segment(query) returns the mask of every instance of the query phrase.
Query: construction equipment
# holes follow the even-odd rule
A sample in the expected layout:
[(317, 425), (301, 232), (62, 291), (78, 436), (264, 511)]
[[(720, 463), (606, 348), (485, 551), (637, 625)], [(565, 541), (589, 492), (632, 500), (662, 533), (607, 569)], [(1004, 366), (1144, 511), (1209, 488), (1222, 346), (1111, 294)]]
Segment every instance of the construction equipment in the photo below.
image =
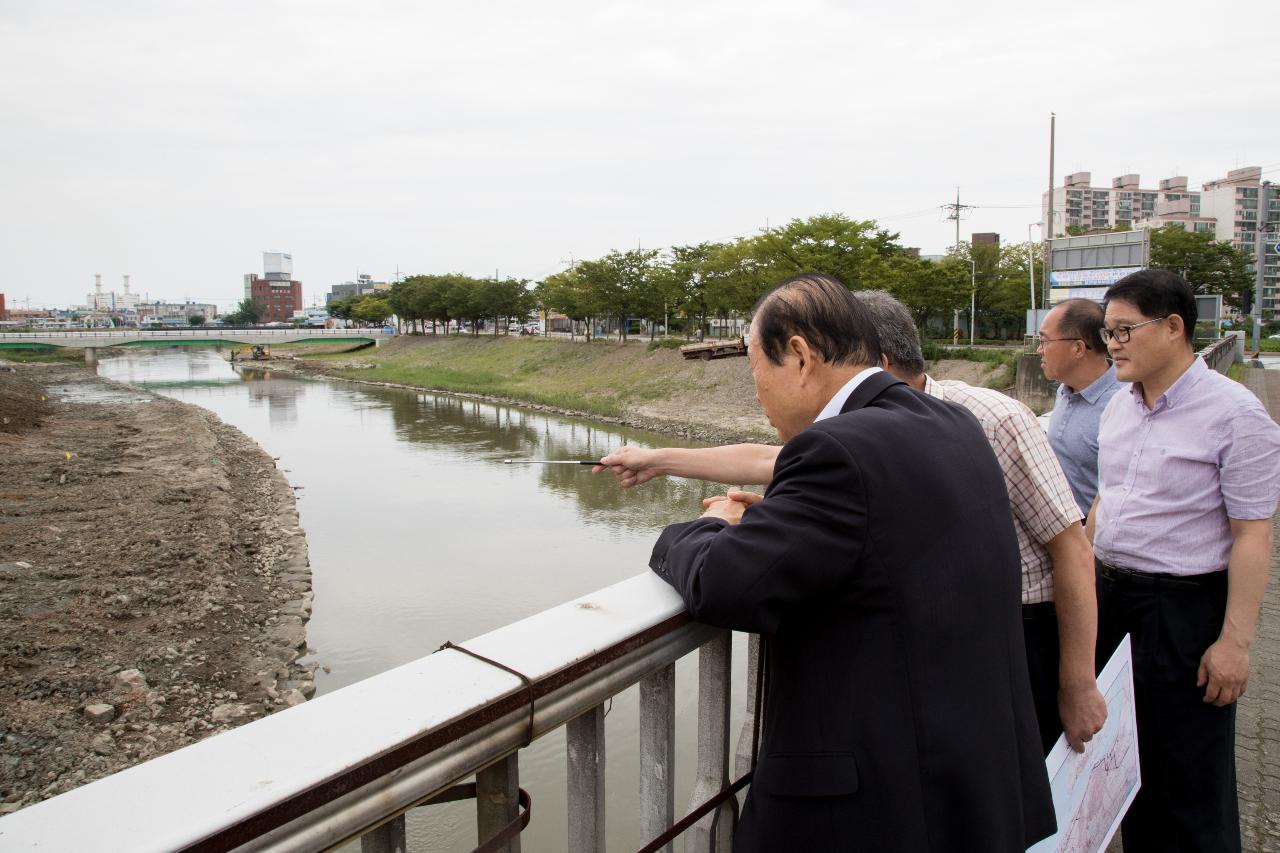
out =
[(230, 362), (250, 360), (257, 361), (270, 360), (271, 356), (269, 346), (262, 344), (240, 347), (232, 350), (230, 356)]

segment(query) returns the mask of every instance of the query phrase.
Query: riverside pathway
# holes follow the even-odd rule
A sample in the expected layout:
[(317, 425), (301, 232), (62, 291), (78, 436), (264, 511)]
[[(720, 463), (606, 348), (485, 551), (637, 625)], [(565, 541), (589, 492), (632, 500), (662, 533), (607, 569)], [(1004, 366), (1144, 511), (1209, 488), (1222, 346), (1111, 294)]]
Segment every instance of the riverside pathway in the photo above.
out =
[[(1262, 606), (1251, 656), (1252, 668), (1246, 694), (1239, 701), (1237, 721), (1237, 766), (1243, 849), (1260, 853), (1280, 853), (1280, 551), (1273, 546), (1270, 582)], [(1280, 371), (1247, 367), (1243, 381), (1262, 401), (1274, 419), (1280, 422)], [(1280, 515), (1273, 519), (1276, 543), (1280, 543)]]

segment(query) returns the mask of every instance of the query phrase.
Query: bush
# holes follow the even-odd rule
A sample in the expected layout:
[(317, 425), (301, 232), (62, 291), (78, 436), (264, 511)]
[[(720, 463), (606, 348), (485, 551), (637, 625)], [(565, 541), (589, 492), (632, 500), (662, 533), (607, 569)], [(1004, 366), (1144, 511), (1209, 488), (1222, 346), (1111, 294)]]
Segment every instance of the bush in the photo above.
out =
[(677, 338), (659, 338), (649, 342), (647, 346), (648, 351), (652, 352), (658, 349), (678, 349), (686, 343), (684, 340)]

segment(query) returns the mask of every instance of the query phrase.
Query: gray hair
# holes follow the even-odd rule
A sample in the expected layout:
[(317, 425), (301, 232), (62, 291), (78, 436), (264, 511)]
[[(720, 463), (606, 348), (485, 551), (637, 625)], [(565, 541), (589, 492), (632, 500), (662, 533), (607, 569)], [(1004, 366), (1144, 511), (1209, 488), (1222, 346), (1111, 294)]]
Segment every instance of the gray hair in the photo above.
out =
[(867, 308), (878, 333), (881, 350), (891, 364), (908, 377), (913, 378), (925, 373), (926, 366), (922, 353), (917, 329), (909, 310), (885, 290), (853, 290), (853, 296)]

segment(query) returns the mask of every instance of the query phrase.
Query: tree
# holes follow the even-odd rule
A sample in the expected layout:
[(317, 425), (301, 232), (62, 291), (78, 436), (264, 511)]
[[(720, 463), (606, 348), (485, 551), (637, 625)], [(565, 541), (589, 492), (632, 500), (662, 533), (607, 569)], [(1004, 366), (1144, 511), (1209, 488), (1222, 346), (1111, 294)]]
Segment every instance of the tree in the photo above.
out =
[(873, 220), (852, 220), (842, 214), (832, 213), (792, 221), (779, 228), (767, 229), (750, 241), (753, 255), (772, 271), (772, 283), (792, 275), (808, 272), (820, 272), (834, 275), (853, 290), (878, 287), (886, 259), (905, 252), (896, 242), (898, 235), (878, 228)]
[(239, 304), (235, 310), (224, 317), (224, 322), (235, 325), (252, 325), (257, 323), (265, 312), (265, 307), (259, 302), (250, 298), (245, 298)]
[(202, 314), (192, 314), (187, 317), (188, 324), (194, 327), (204, 325), (206, 317)]
[(1211, 233), (1187, 231), (1179, 225), (1172, 224), (1150, 231), (1150, 266), (1176, 272), (1189, 282), (1196, 293), (1221, 294), (1227, 303), (1238, 310), (1242, 305), (1242, 291), (1254, 287), (1249, 256), (1238, 250), (1231, 243), (1215, 240)]
[(590, 337), (591, 321), (597, 309), (592, 295), (585, 280), (578, 272), (576, 267), (550, 275), (538, 285), (536, 291), (538, 299), (546, 309), (560, 312), (574, 322), (582, 322), (586, 325), (588, 338)]
[(969, 305), (970, 275), (969, 264), (954, 256), (948, 257), (939, 262), (926, 261), (910, 255), (904, 254), (886, 261), (883, 280), (884, 287), (910, 310), (923, 338), (925, 329), (931, 319), (939, 317), (949, 321), (955, 310), (965, 308)]
[(370, 325), (381, 325), (393, 312), (391, 305), (386, 301), (376, 296), (366, 295), (353, 305), (351, 313), (354, 319)]

